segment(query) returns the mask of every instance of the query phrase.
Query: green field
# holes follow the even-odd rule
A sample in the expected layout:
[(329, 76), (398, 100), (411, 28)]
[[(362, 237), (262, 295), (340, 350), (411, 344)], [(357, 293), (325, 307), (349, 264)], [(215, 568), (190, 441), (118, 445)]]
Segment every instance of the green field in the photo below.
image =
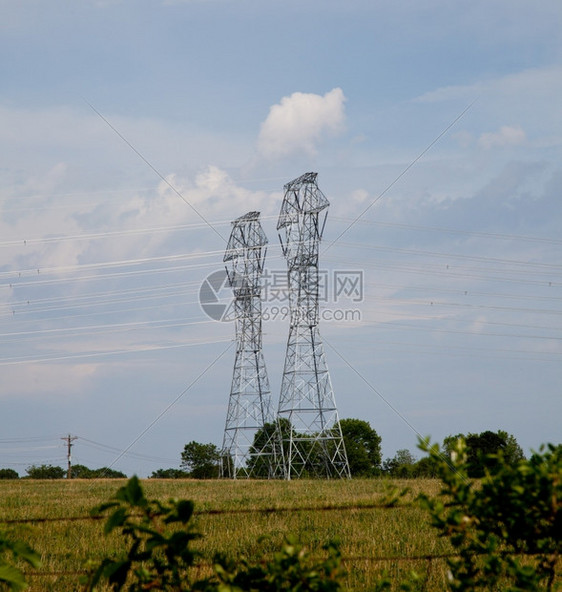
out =
[[(444, 553), (450, 550), (445, 541), (436, 537), (422, 509), (407, 504), (422, 490), (432, 494), (437, 493), (439, 482), (428, 480), (392, 481), (371, 479), (343, 481), (238, 481), (144, 480), (143, 484), (147, 497), (165, 500), (171, 496), (195, 501), (194, 529), (204, 537), (195, 543), (201, 554), (200, 576), (210, 574), (210, 560), (218, 550), (234, 557), (244, 555), (256, 559), (266, 557), (279, 548), (287, 534), (295, 534), (315, 556), (322, 556), (322, 545), (332, 539), (339, 539), (347, 575), (345, 585), (349, 590), (370, 590), (376, 576), (385, 570), (397, 578), (413, 569), (429, 577), (426, 590), (443, 590), (446, 568), (443, 559), (410, 561), (410, 557)], [(41, 554), (43, 563), (39, 574), (26, 567), (31, 590), (79, 590), (78, 578), (88, 559), (96, 559), (119, 552), (124, 542), (117, 536), (104, 537), (102, 521), (79, 520), (0, 525), (8, 533), (27, 542)], [(0, 518), (4, 520), (17, 519), (86, 517), (93, 506), (108, 499), (125, 481), (103, 480), (42, 481), (21, 480), (17, 481), (0, 481)], [(368, 509), (321, 509), (327, 506), (357, 506), (379, 503), (393, 486), (410, 488), (410, 492), (397, 507)], [(260, 513), (264, 508), (292, 509), (288, 511)], [(210, 510), (222, 510), (226, 513), (205, 514)], [(256, 509), (248, 513), (238, 511)]]

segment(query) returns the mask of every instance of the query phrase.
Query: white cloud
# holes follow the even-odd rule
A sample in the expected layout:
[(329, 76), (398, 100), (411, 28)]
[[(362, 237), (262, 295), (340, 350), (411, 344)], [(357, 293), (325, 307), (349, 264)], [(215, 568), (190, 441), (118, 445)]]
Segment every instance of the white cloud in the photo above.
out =
[(337, 134), (344, 129), (345, 115), (344, 103), (346, 99), (341, 88), (334, 88), (323, 96), (310, 93), (296, 92), (287, 97), (283, 97), (280, 103), (272, 106), (266, 119), (262, 124), (258, 141), (258, 147), (261, 154), (269, 158), (283, 157), (296, 152), (304, 152), (310, 154), (316, 153), (318, 143), (324, 134)]
[(434, 104), (453, 101), (466, 105), (477, 99), (465, 120), (465, 126), (470, 123), (489, 129), (489, 122), (493, 120), (497, 124), (502, 120), (516, 121), (525, 129), (527, 134), (535, 142), (544, 137), (559, 136), (561, 118), (557, 117), (559, 98), (562, 93), (562, 66), (551, 66), (524, 70), (494, 79), (478, 81), (472, 84), (437, 88), (414, 99), (415, 102)]
[(477, 81), (472, 84), (441, 87), (414, 98), (415, 102), (431, 103), (455, 100), (469, 100), (481, 97), (476, 106), (480, 106), (480, 102), (487, 102), (492, 98), (509, 95), (515, 103), (529, 97), (538, 97), (544, 100), (556, 98), (556, 91), (562, 87), (561, 77), (562, 73), (562, 66), (555, 65), (546, 67), (529, 69), (486, 81)]
[(526, 135), (523, 129), (519, 126), (503, 126), (496, 132), (488, 132), (484, 133), (479, 137), (478, 144), (485, 149), (490, 149), (496, 147), (520, 145), (526, 142)]

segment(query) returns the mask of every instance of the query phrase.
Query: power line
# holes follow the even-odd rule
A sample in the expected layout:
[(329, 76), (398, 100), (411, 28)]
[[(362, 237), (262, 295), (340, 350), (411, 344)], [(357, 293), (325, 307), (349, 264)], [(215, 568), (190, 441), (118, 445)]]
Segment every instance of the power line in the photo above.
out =
[[(465, 267), (447, 267), (442, 265), (428, 264), (413, 266), (408, 263), (402, 263), (394, 261), (390, 263), (382, 260), (375, 261), (361, 261), (361, 268), (369, 268), (379, 270), (395, 270), (404, 273), (411, 273), (424, 276), (446, 276), (452, 279), (458, 278), (463, 279), (476, 279), (494, 282), (557, 288), (562, 286), (562, 281), (551, 280), (545, 272), (520, 271), (522, 277), (515, 276), (511, 270), (511, 275), (499, 275), (505, 273), (502, 269)], [(357, 260), (341, 257), (332, 257), (331, 260), (335, 262), (350, 264), (352, 269), (357, 267)], [(542, 279), (526, 279), (531, 275), (542, 277)]]
[(355, 218), (352, 221), (334, 240), (330, 242), (324, 250), (324, 252), (328, 250), (362, 218), (405, 174), (432, 148), (474, 105), (478, 99), (477, 97), (433, 140), (430, 143), (415, 159), (411, 161), (393, 181)]
[(189, 206), (194, 213), (216, 234), (225, 242), (227, 241), (218, 230), (194, 207), (181, 193), (177, 188), (172, 185), (168, 179), (159, 172), (146, 157), (128, 141), (93, 105), (84, 99), (89, 106), (116, 134), (135, 154), (137, 154), (146, 165), (185, 203)]
[(168, 350), (196, 346), (230, 342), (230, 339), (185, 342), (180, 344), (168, 345), (146, 345), (114, 350), (90, 352), (75, 354), (58, 355), (38, 357), (23, 357), (5, 358), (0, 361), (0, 366), (18, 365), (25, 364), (34, 364), (46, 362), (53, 362), (93, 358), (99, 358), (135, 354), (143, 354), (156, 351)]
[[(156, 274), (171, 273), (180, 271), (200, 269), (209, 269), (209, 263), (198, 263), (200, 264), (179, 265), (162, 268), (153, 268), (109, 273), (93, 275), (58, 278), (44, 280), (44, 279), (29, 281), (20, 281), (22, 272), (13, 271), (9, 272), (5, 272), (7, 281), (0, 285), (2, 287), (14, 289), (24, 287), (34, 287), (64, 283), (107, 280), (125, 277), (135, 277), (150, 274)], [(115, 263), (110, 262), (108, 266), (107, 263), (90, 264), (90, 268), (116, 267)], [(27, 276), (23, 276), (36, 278), (42, 275), (40, 270), (26, 270)], [(75, 266), (74, 271), (81, 271), (81, 266)], [(61, 269), (53, 268), (53, 273), (61, 271)], [(151, 262), (148, 258), (142, 265)], [(269, 259), (274, 259), (279, 258), (274, 256)]]
[(410, 257), (433, 257), (449, 259), (456, 259), (486, 263), (490, 263), (506, 265), (544, 269), (562, 273), (562, 265), (501, 258), (495, 257), (472, 255), (468, 255), (450, 252), (446, 253), (435, 251), (427, 251), (420, 249), (409, 249), (380, 245), (339, 242), (338, 246), (364, 250), (374, 250), (407, 255)]
[(205, 369), (197, 375), (183, 391), (169, 404), (165, 407), (149, 425), (140, 432), (138, 436), (134, 438), (132, 442), (118, 455), (110, 465), (109, 468), (113, 466), (163, 417), (180, 399), (186, 395), (195, 384), (212, 369), (219, 360), (230, 350), (233, 345), (232, 341), (226, 349), (216, 357), (215, 357), (211, 363), (207, 365)]
[[(94, 325), (87, 325), (83, 327), (63, 327), (30, 331), (24, 331), (0, 334), (0, 337), (25, 337), (30, 336), (35, 337), (42, 334), (54, 334), (58, 335), (69, 332), (71, 333), (84, 331), (88, 334), (94, 334), (94, 330), (106, 332), (109, 328), (115, 331), (124, 330), (128, 330), (134, 327), (152, 327), (161, 328), (196, 325), (197, 324), (205, 324), (215, 322), (211, 320), (202, 320), (198, 319), (191, 322), (178, 323), (179, 319), (143, 321), (138, 321), (126, 323), (121, 323)], [(190, 321), (190, 319), (185, 320)]]
[[(41, 244), (74, 241), (97, 240), (127, 236), (133, 236), (143, 234), (169, 233), (177, 231), (203, 229), (207, 226), (201, 223), (186, 224), (169, 226), (129, 229), (86, 234), (49, 236), (36, 238), (15, 239), (4, 241), (0, 241), (0, 247), (23, 245)], [(214, 222), (214, 226), (222, 226), (226, 225), (230, 222), (226, 220)]]
[[(58, 274), (78, 270), (88, 270), (100, 268), (123, 267), (135, 266), (155, 262), (175, 262), (184, 260), (199, 259), (212, 256), (215, 257), (222, 251), (207, 251), (203, 252), (180, 254), (176, 254), (135, 259), (109, 261), (87, 264), (83, 263), (75, 265), (40, 268), (41, 274)], [(27, 275), (31, 274), (36, 275), (37, 269), (30, 269), (20, 270), (16, 273)], [(15, 271), (9, 271), (5, 272), (0, 272), (0, 277), (9, 277), (14, 275)]]
[(154, 462), (168, 462), (177, 463), (179, 459), (173, 459), (165, 457), (146, 455), (129, 451), (125, 451), (125, 449), (115, 447), (91, 440), (82, 436), (79, 436), (81, 443), (85, 445), (104, 452), (112, 454), (118, 453), (133, 458)]
[[(550, 244), (562, 245), (562, 240), (552, 238), (502, 233), (486, 232), (453, 228), (417, 225), (370, 220), (361, 219), (356, 221), (360, 224), (371, 225), (409, 230), (416, 230), (449, 234), (472, 236), (499, 240), (520, 241), (538, 242)], [(354, 220), (350, 218), (338, 217), (333, 217), (333, 219), (348, 222)]]

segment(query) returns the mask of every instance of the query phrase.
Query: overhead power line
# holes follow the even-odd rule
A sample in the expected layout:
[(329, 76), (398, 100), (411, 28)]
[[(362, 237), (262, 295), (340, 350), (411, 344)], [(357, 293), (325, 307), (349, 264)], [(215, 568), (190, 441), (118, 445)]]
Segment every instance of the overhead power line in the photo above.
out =
[(338, 242), (340, 238), (350, 230), (377, 202), (381, 200), (388, 191), (426, 154), (472, 107), (479, 98), (476, 98), (449, 124), (423, 149), (418, 156), (411, 161), (389, 185), (357, 216), (352, 220), (342, 232), (340, 232), (336, 238), (328, 244), (324, 251), (325, 252)]
[(226, 239), (222, 235), (206, 218), (190, 201), (186, 199), (178, 189), (143, 155), (128, 139), (124, 137), (122, 133), (115, 128), (93, 105), (84, 99), (89, 106), (112, 130), (133, 152), (139, 156), (144, 163), (185, 203), (189, 206), (192, 211), (216, 234), (226, 243)]
[(231, 342), (231, 339), (219, 339), (217, 340), (209, 340), (186, 342), (180, 344), (166, 345), (144, 345), (114, 350), (99, 351), (74, 354), (68, 354), (37, 357), (37, 356), (5, 358), (0, 361), (0, 366), (18, 365), (25, 364), (34, 364), (46, 362), (53, 362), (94, 358), (99, 358), (135, 354), (144, 354), (157, 351), (183, 348), (188, 347)]
[[(360, 225), (369, 225), (410, 230), (448, 234), (471, 236), (497, 240), (514, 241), (524, 241), (545, 243), (562, 245), (562, 240), (553, 238), (503, 233), (498, 233), (469, 230), (464, 230), (456, 228), (440, 227), (399, 223), (365, 219), (357, 220)], [(340, 217), (334, 217), (335, 220), (339, 220), (345, 222), (349, 222), (353, 220), (352, 218)]]

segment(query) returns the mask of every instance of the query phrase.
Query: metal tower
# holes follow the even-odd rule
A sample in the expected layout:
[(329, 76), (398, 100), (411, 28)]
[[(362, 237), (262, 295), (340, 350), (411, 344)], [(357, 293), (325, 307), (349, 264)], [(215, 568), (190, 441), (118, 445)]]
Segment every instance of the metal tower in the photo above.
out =
[(304, 476), (333, 478), (351, 477), (332, 387), (325, 359), (323, 345), (318, 328), (319, 317), (318, 286), (319, 278), (318, 259), (319, 247), (327, 216), (328, 201), (319, 189), (316, 182), (317, 173), (307, 173), (284, 186), (285, 192), (277, 225), (283, 253), (287, 261), (291, 320), (278, 411), (278, 425), (281, 441), (284, 474), (287, 479)]
[(262, 352), (261, 279), (266, 251), (267, 239), (259, 221), (259, 212), (252, 211), (231, 222), (233, 227), (224, 257), (229, 282), (234, 294), (234, 303), (236, 338), (236, 353), (221, 456), (220, 475), (226, 478), (246, 478), (256, 476), (272, 476), (272, 451), (254, 449), (254, 436), (267, 423), (273, 423), (269, 382)]

